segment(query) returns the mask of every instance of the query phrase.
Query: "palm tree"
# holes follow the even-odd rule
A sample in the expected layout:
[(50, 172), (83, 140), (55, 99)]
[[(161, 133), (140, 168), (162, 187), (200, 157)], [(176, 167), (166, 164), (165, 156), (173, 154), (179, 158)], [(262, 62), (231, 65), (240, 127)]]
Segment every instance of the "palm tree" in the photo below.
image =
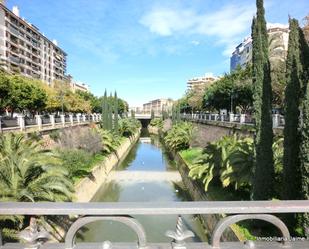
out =
[[(38, 143), (28, 139), (22, 134), (9, 134), (0, 136), (0, 201), (9, 201), (13, 202), (22, 201), (26, 202), (49, 201), (67, 201), (71, 200), (73, 191), (73, 185), (67, 176), (68, 174), (64, 168), (60, 167), (59, 162), (53, 153), (40, 149)], [(23, 228), (26, 223), (24, 216), (2, 216), (0, 219), (0, 224), (4, 238), (17, 240), (17, 231)]]
[(64, 168), (60, 167), (58, 162), (54, 154), (48, 151), (45, 151), (39, 148), (39, 144), (25, 138), (25, 135), (21, 134), (9, 134), (0, 137), (0, 201), (22, 201), (26, 202), (49, 201), (67, 201), (71, 200), (73, 189), (72, 183), (67, 176), (68, 172)]

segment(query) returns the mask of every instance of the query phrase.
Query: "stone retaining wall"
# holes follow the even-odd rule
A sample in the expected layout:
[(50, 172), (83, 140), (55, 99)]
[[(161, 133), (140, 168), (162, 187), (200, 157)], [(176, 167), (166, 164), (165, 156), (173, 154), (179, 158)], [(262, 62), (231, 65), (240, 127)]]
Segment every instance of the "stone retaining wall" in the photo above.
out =
[(131, 149), (134, 144), (136, 143), (139, 138), (140, 132), (134, 135), (136, 136), (130, 138), (126, 138), (126, 139), (117, 150), (117, 152), (110, 155), (102, 162), (98, 165), (92, 170), (92, 178), (87, 177), (81, 180), (75, 187), (76, 196), (75, 201), (78, 202), (89, 202), (93, 197), (99, 189), (102, 184), (106, 181), (109, 175), (113, 168), (117, 166), (127, 155)]

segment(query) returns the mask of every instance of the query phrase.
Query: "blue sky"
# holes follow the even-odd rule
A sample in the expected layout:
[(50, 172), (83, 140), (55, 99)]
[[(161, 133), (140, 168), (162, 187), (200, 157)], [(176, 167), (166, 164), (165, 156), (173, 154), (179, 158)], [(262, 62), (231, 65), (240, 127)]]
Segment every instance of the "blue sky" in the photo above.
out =
[[(76, 80), (85, 82), (91, 86), (91, 91), (98, 96), (103, 95), (105, 87), (108, 91), (117, 91), (119, 96), (125, 99), (133, 106), (140, 105), (152, 99), (164, 97), (170, 97), (174, 99), (181, 97), (185, 92), (187, 79), (210, 72), (219, 75), (229, 71), (229, 57), (232, 50), (242, 39), (250, 33), (251, 20), (255, 12), (255, 0), (116, 0), (7, 0), (7, 6), (11, 9), (14, 4), (20, 8), (20, 15), (38, 27), (49, 39), (56, 39), (60, 47), (68, 53), (68, 63), (67, 72), (74, 76)], [(287, 23), (289, 15), (300, 20), (309, 13), (309, 0), (265, 0), (267, 21), (271, 23)]]

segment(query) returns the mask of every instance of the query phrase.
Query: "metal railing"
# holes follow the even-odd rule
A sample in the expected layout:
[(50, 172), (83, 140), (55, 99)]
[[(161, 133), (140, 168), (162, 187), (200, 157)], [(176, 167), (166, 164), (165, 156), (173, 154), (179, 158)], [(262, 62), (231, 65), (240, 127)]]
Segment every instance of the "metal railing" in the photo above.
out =
[[(180, 249), (191, 248), (209, 249), (214, 248), (236, 249), (247, 248), (273, 249), (278, 248), (289, 248), (302, 249), (309, 248), (309, 237), (301, 237), (295, 238), (291, 237), (287, 226), (277, 217), (273, 214), (286, 213), (305, 213), (309, 212), (309, 201), (258, 201), (212, 202), (176, 202), (160, 203), (154, 202), (132, 203), (128, 202), (110, 203), (6, 203), (0, 203), (0, 215), (31, 215), (30, 226), (18, 234), (25, 244), (13, 243), (3, 245), (1, 248), (50, 248), (49, 245), (53, 248), (63, 248), (67, 249), (78, 248), (103, 248), (107, 249), (112, 248), (155, 248), (159, 249), (172, 248)], [(137, 236), (137, 243), (112, 243), (108, 241), (100, 243), (75, 243), (75, 237), (78, 230), (89, 223), (102, 220), (115, 221), (124, 224), (133, 230)], [(231, 225), (244, 220), (262, 220), (272, 224), (281, 232), (281, 237), (268, 237), (273, 238), (257, 241), (233, 242), (220, 242), (220, 239), (225, 229)], [(162, 233), (171, 238), (171, 243), (148, 243), (146, 233), (142, 225), (134, 218), (130, 215), (176, 215), (179, 217), (175, 221), (176, 227), (176, 231), (162, 231)], [(181, 216), (187, 214), (225, 214), (226, 216), (219, 221), (215, 227), (214, 231), (210, 231), (212, 235), (210, 245), (206, 242), (194, 243), (185, 243), (186, 239), (194, 236), (193, 232), (186, 229)], [(77, 217), (70, 227), (66, 234), (64, 244), (60, 243), (46, 244), (49, 234), (43, 228), (37, 227), (36, 218), (41, 215), (74, 215)]]
[[(217, 114), (208, 113), (204, 114), (187, 114), (183, 113), (185, 114), (181, 114), (181, 118), (187, 120), (189, 120), (199, 122), (207, 122), (212, 121), (230, 123), (241, 124), (252, 125), (254, 124), (254, 120), (252, 115), (244, 114), (225, 114), (227, 115)], [(273, 124), (273, 128), (283, 128), (285, 123), (284, 120), (284, 116), (277, 114), (273, 114), (272, 116)]]

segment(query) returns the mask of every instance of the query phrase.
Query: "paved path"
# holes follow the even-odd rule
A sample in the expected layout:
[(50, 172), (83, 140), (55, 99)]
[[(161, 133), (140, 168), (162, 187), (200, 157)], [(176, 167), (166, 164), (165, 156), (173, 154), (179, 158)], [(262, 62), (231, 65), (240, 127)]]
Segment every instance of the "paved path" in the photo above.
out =
[(143, 181), (141, 180), (148, 181), (172, 181), (177, 182), (182, 180), (181, 177), (180, 173), (177, 171), (168, 172), (148, 171), (115, 171), (110, 175), (109, 180), (122, 180), (139, 181)]

